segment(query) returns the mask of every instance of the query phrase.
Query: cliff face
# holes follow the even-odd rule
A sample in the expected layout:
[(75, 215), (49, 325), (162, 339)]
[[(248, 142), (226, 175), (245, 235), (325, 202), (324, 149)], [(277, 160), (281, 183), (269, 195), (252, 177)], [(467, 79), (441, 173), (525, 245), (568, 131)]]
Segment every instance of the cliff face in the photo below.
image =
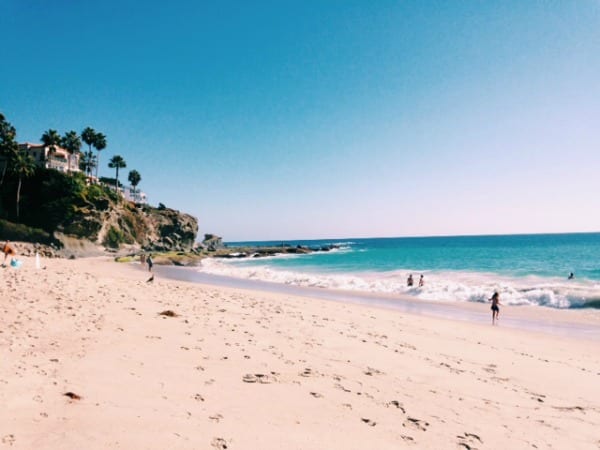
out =
[(153, 208), (146, 205), (141, 211), (147, 227), (142, 244), (144, 249), (161, 251), (166, 250), (189, 251), (194, 247), (196, 238), (198, 231), (198, 223), (196, 218), (190, 215), (168, 208)]
[(142, 249), (150, 251), (188, 251), (193, 248), (198, 230), (197, 220), (193, 217), (165, 207), (155, 208), (145, 205), (136, 205), (121, 198), (112, 188), (88, 183), (82, 173), (64, 174), (50, 169), (39, 169), (23, 184), (20, 216), (15, 216), (15, 193), (18, 180), (7, 177), (0, 193), (0, 216), (6, 224), (13, 224), (12, 231), (20, 236), (23, 241), (54, 243), (65, 248), (67, 254), (88, 254), (102, 251), (103, 247), (113, 249)]
[(74, 205), (68, 219), (57, 227), (56, 237), (63, 245), (74, 249), (83, 245), (82, 241), (112, 249), (119, 249), (125, 247), (133, 249), (137, 248), (152, 251), (188, 251), (193, 248), (198, 230), (197, 219), (190, 215), (168, 208), (154, 208), (147, 205), (137, 206), (129, 202), (119, 201), (113, 197), (100, 195), (78, 206)]

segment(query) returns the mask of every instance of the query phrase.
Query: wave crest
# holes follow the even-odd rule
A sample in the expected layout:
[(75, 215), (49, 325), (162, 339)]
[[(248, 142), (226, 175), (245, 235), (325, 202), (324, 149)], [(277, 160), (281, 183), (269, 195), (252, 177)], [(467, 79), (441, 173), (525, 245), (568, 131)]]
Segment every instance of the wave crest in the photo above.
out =
[[(501, 303), (509, 305), (535, 305), (559, 308), (600, 307), (598, 296), (600, 285), (593, 282), (533, 277), (519, 278), (503, 277), (493, 274), (461, 272), (425, 272), (426, 284), (422, 287), (406, 287), (406, 277), (412, 272), (408, 270), (388, 272), (367, 272), (348, 274), (302, 271), (304, 272), (274, 269), (265, 265), (253, 266), (241, 266), (237, 264), (213, 259), (204, 259), (198, 270), (204, 273), (306, 287), (311, 287), (391, 294), (408, 294), (424, 300), (451, 301), (487, 302), (493, 292), (500, 292)], [(414, 275), (421, 272), (412, 271)]]

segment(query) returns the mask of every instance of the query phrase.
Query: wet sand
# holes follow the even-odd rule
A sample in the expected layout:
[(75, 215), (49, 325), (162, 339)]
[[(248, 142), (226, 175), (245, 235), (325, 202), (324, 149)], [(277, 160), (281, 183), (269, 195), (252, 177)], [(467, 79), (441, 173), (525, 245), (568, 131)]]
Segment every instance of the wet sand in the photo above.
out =
[[(305, 287), (256, 280), (242, 279), (203, 273), (194, 268), (163, 266), (155, 269), (164, 277), (182, 281), (189, 281), (212, 286), (234, 287), (247, 290), (267, 292), (348, 303), (360, 304), (380, 308), (385, 308), (407, 313), (481, 324), (491, 321), (490, 303), (446, 302), (421, 300), (406, 294), (397, 294), (373, 293)], [(501, 324), (505, 327), (548, 333), (553, 335), (587, 339), (600, 340), (600, 309), (559, 309), (537, 306), (511, 306), (501, 305)]]
[(204, 285), (164, 278), (158, 271), (152, 283), (144, 268), (97, 259), (43, 261), (47, 269), (35, 270), (33, 260), (26, 260), (21, 270), (1, 269), (3, 291), (0, 319), (0, 448), (300, 449), (431, 448), (560, 448), (597, 449), (600, 445), (600, 341), (580, 334), (569, 338), (561, 334), (505, 325), (517, 317), (531, 324), (541, 320), (569, 327), (587, 327), (600, 322), (597, 311), (551, 311), (536, 309), (504, 308), (500, 326), (492, 327), (487, 320), (479, 322), (476, 313), (487, 316), (488, 305), (462, 305), (474, 313), (474, 319), (462, 320), (356, 302), (334, 301), (288, 293)]

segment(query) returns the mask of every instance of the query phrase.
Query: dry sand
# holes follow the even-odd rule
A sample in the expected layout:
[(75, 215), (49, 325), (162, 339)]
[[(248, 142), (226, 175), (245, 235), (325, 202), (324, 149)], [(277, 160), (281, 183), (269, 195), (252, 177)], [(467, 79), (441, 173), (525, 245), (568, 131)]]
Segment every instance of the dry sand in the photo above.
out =
[[(46, 269), (36, 271), (33, 259), (26, 259), (22, 269), (1, 268), (2, 295), (0, 313), (0, 448), (131, 449), (390, 449), (407, 448), (460, 449), (600, 449), (600, 341), (568, 339), (540, 333), (432, 318), (365, 306), (275, 294), (199, 285), (157, 278), (147, 284), (148, 273), (138, 266), (118, 264), (104, 259), (48, 260)], [(600, 320), (598, 313), (581, 311), (582, 321)], [(176, 317), (159, 314), (170, 309)]]

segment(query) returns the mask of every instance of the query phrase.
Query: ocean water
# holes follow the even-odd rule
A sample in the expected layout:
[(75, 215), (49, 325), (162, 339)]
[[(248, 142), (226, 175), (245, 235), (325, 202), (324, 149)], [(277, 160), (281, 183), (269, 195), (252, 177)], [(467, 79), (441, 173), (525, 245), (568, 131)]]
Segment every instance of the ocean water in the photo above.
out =
[[(206, 273), (292, 285), (390, 294), (406, 294), (422, 299), (450, 302), (459, 301), (486, 302), (494, 291), (499, 291), (502, 304), (521, 305), (537, 305), (558, 308), (600, 307), (600, 233), (576, 233), (566, 234), (393, 238), (312, 240), (308, 241), (285, 241), (286, 244), (313, 247), (335, 245), (340, 247), (334, 250), (303, 255), (288, 255), (263, 258), (229, 259), (205, 259), (197, 270)], [(229, 247), (242, 246), (272, 246), (282, 243), (276, 242), (245, 242), (227, 243)], [(407, 286), (406, 280), (409, 274), (413, 275), (416, 284), (412, 287)], [(424, 287), (417, 287), (421, 273), (425, 281)], [(566, 279), (571, 271), (576, 276), (573, 280)]]

